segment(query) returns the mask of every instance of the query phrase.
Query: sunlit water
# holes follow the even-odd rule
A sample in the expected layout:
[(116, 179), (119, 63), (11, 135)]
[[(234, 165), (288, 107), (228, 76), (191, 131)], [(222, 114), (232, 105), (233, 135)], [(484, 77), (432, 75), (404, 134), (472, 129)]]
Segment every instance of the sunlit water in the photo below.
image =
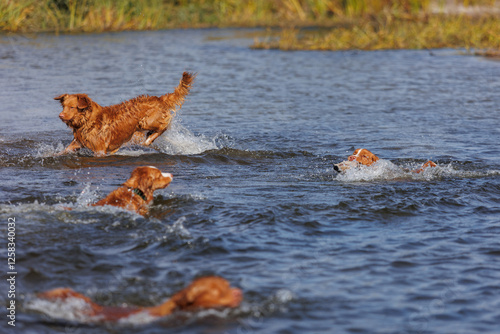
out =
[[(186, 30), (83, 35), (2, 36), (0, 40), (0, 195), (3, 271), (7, 273), (6, 240), (7, 218), (16, 218), (17, 319), (15, 331), (21, 333), (424, 333), (498, 333), (500, 329), (500, 117), (500, 62), (462, 55), (453, 50), (357, 52), (290, 52), (250, 50), (255, 30)], [(58, 118), (61, 106), (51, 98), (64, 93), (85, 93), (104, 106), (143, 94), (158, 95), (173, 91), (184, 70), (199, 72), (193, 90), (170, 129), (149, 148), (127, 146), (111, 157), (94, 157), (87, 151), (62, 157), (54, 156), (72, 140), (72, 133)], [(114, 325), (82, 317), (78, 303), (51, 303), (37, 298), (35, 293), (58, 287), (70, 287), (105, 305), (154, 305), (163, 301), (198, 276), (221, 275), (245, 292), (240, 308), (175, 314), (158, 320), (140, 314)], [(148, 217), (111, 207), (87, 207), (123, 183), (136, 166), (153, 165), (175, 176), (169, 187), (157, 192)], [(332, 167), (360, 147), (369, 149), (383, 159), (371, 168), (357, 168), (339, 176)], [(418, 174), (410, 172), (431, 158), (439, 166)], [(3, 280), (0, 299), (7, 306), (7, 284)], [(4, 316), (0, 328), (11, 330)]]

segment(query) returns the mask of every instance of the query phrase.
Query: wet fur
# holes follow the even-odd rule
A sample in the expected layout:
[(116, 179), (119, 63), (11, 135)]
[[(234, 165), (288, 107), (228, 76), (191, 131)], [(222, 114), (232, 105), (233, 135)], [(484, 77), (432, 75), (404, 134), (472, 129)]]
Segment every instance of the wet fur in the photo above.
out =
[(91, 150), (97, 155), (103, 155), (116, 152), (119, 148), (133, 137), (138, 138), (147, 146), (149, 145), (168, 128), (178, 109), (180, 109), (194, 82), (195, 74), (184, 72), (179, 84), (173, 93), (168, 93), (160, 97), (143, 95), (116, 105), (103, 107), (96, 103), (85, 94), (64, 94), (53, 99), (60, 101), (63, 109), (59, 116), (73, 131), (74, 139), (71, 143), (61, 154), (72, 152), (84, 147)]
[[(108, 196), (92, 205), (95, 206), (101, 206), (108, 205), (115, 206), (134, 211), (142, 215), (148, 214), (148, 205), (153, 199), (153, 194), (155, 190), (162, 189), (168, 186), (172, 180), (171, 174), (165, 175), (159, 170), (153, 167), (137, 167), (132, 173), (130, 178), (119, 188), (111, 192)], [(133, 191), (133, 189), (138, 189), (144, 194), (145, 200)]]

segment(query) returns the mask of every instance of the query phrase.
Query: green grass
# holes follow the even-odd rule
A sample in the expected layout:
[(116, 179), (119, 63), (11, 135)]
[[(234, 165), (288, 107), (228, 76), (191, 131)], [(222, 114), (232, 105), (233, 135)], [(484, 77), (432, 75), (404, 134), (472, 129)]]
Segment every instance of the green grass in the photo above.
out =
[[(411, 49), (453, 47), (488, 50), (493, 54), (500, 49), (500, 30), (498, 16), (473, 17), (461, 15), (438, 15), (430, 13), (430, 5), (441, 6), (448, 2), (444, 0), (252, 0), (245, 1), (231, 0), (44, 0), (0, 0), (0, 30), (7, 32), (91, 32), (179, 28), (220, 27), (252, 27), (257, 26), (280, 27), (279, 34), (269, 33), (267, 37), (255, 41), (254, 48), (278, 48), (284, 50), (335, 50), (358, 49), (366, 50), (387, 49)], [(495, 0), (456, 0), (455, 5), (474, 6), (495, 6)], [(308, 26), (323, 27), (317, 31), (300, 29)]]
[(57, 31), (81, 31), (138, 30), (183, 27), (255, 26), (308, 25), (324, 24), (336, 19), (377, 13), (389, 6), (408, 12), (418, 11), (426, 7), (429, 0), (418, 1), (414, 0), (257, 0), (244, 1), (228, 0), (103, 0), (0, 0), (0, 29), (5, 31), (22, 32)]
[(366, 50), (395, 49), (465, 48), (469, 50), (478, 49), (486, 50), (495, 49), (500, 49), (500, 27), (498, 17), (492, 16), (478, 17), (433, 15), (417, 19), (408, 19), (381, 17), (347, 26), (340, 26), (326, 30), (302, 32), (298, 29), (285, 29), (276, 34), (269, 34), (266, 38), (255, 41), (253, 48), (273, 48), (285, 50), (349, 50), (353, 49)]

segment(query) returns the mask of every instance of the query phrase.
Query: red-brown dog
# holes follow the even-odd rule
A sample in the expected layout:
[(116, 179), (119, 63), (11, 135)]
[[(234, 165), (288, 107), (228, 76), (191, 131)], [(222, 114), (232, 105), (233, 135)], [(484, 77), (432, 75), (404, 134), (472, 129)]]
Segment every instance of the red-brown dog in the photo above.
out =
[(64, 300), (72, 298), (78, 299), (83, 301), (89, 306), (85, 311), (85, 316), (92, 317), (97, 317), (102, 321), (116, 321), (141, 312), (146, 312), (150, 315), (156, 317), (162, 317), (170, 314), (177, 310), (190, 311), (205, 308), (230, 307), (236, 307), (242, 302), (242, 293), (240, 289), (232, 288), (227, 280), (220, 277), (215, 277), (211, 276), (197, 279), (184, 289), (177, 293), (161, 305), (150, 307), (136, 307), (138, 308), (101, 306), (91, 301), (89, 297), (80, 294), (69, 288), (58, 288), (38, 294), (39, 297), (50, 300)]
[[(374, 163), (380, 159), (374, 154), (366, 149), (356, 149), (352, 155), (348, 157), (348, 161), (344, 161), (340, 163), (334, 165), (334, 169), (338, 172), (342, 172), (350, 168), (358, 166), (359, 164), (367, 166), (371, 166)], [(422, 172), (425, 168), (430, 167), (436, 167), (437, 165), (433, 162), (429, 160), (423, 166), (413, 172), (419, 173)]]
[(153, 194), (155, 190), (166, 188), (169, 185), (173, 178), (172, 174), (168, 173), (163, 173), (155, 167), (139, 167), (135, 168), (130, 177), (121, 187), (113, 191), (105, 198), (92, 205), (95, 206), (99, 206), (110, 205), (132, 210), (142, 215), (148, 214), (148, 205), (153, 199)]
[(189, 92), (195, 77), (192, 73), (184, 72), (179, 84), (173, 93), (169, 93), (159, 97), (143, 95), (116, 105), (103, 107), (92, 100), (85, 94), (64, 94), (54, 98), (60, 101), (64, 109), (58, 117), (73, 130), (74, 139), (66, 149), (59, 154), (63, 154), (76, 151), (85, 146), (97, 155), (103, 155), (116, 152), (122, 145), (130, 140), (135, 134), (142, 139), (144, 145), (148, 146), (168, 128), (178, 108), (180, 108)]

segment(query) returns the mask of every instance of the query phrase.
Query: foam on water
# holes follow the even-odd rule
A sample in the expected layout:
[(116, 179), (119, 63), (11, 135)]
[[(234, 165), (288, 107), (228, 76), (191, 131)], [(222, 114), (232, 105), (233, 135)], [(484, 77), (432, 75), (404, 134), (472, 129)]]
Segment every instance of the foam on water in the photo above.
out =
[(147, 312), (140, 312), (131, 315), (125, 318), (120, 319), (118, 322), (119, 325), (145, 325), (157, 320), (159, 318), (153, 316)]
[(39, 298), (35, 298), (25, 303), (26, 309), (42, 313), (52, 318), (81, 323), (86, 323), (99, 321), (99, 317), (91, 317), (87, 315), (90, 310), (89, 304), (78, 298), (68, 298), (64, 300), (48, 300)]
[(242, 315), (249, 315), (256, 318), (266, 317), (273, 313), (278, 312), (283, 313), (287, 311), (287, 305), (295, 298), (293, 292), (288, 289), (279, 289), (270, 295), (263, 301), (257, 304), (244, 302), (237, 308), (237, 314)]
[(0, 205), (0, 214), (8, 213), (9, 214), (15, 214), (28, 212), (33, 211), (45, 211), (49, 212), (53, 210), (53, 207), (52, 207), (43, 203), (39, 203), (36, 199), (33, 203), (11, 204), (4, 204)]
[(361, 165), (357, 167), (348, 169), (344, 172), (337, 175), (336, 179), (343, 182), (381, 181), (400, 180), (419, 180), (428, 181), (446, 177), (470, 177), (474, 175), (477, 177), (486, 175), (477, 172), (467, 172), (455, 170), (451, 163), (446, 165), (439, 165), (436, 167), (430, 167), (425, 169), (419, 173), (413, 172), (421, 167), (422, 163), (414, 163), (403, 166), (399, 166), (387, 160), (381, 159), (370, 166)]
[[(39, 298), (35, 298), (25, 304), (25, 307), (30, 310), (42, 313), (54, 319), (64, 320), (70, 322), (85, 323), (89, 324), (103, 322), (102, 316), (91, 316), (87, 315), (91, 310), (89, 304), (78, 298), (68, 298), (64, 300), (48, 300)], [(151, 323), (159, 318), (155, 317), (146, 312), (140, 312), (131, 315), (118, 321), (118, 324), (123, 325), (141, 325)]]
[(219, 149), (214, 139), (216, 138), (210, 139), (203, 135), (196, 135), (182, 125), (179, 120), (174, 119), (169, 129), (161, 136), (155, 140), (151, 146), (156, 149), (164, 153), (172, 155), (186, 155), (199, 154), (209, 150)]

